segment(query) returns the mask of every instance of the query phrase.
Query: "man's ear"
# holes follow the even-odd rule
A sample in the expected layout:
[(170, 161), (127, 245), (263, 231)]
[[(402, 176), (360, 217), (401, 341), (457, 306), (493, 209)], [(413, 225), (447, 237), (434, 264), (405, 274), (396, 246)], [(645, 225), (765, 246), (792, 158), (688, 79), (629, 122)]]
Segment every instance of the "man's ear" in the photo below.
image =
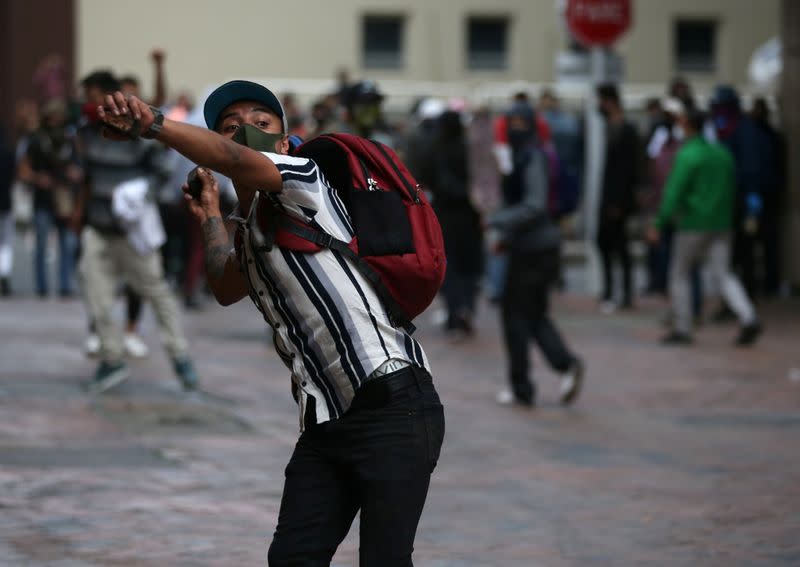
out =
[(275, 147), (276, 153), (283, 155), (288, 155), (289, 149), (290, 147), (289, 142), (288, 135), (284, 134), (280, 140), (276, 142)]

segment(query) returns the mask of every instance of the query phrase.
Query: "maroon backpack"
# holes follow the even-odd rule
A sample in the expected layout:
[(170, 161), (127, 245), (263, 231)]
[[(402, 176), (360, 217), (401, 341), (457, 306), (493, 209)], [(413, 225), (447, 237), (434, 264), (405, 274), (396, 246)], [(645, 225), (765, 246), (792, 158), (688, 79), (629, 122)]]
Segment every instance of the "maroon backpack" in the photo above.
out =
[(415, 327), (410, 321), (429, 306), (443, 282), (446, 265), (442, 232), (437, 218), (423, 191), (392, 149), (379, 142), (348, 134), (326, 134), (315, 138), (299, 146), (291, 155), (313, 159), (330, 185), (335, 189), (347, 208), (353, 222), (355, 237), (349, 242), (338, 240), (329, 234), (275, 210), (267, 199), (261, 199), (257, 210), (258, 228), (275, 245), (288, 250), (311, 253), (327, 248), (338, 251), (348, 258), (371, 284), (385, 307), (392, 323), (413, 333)]

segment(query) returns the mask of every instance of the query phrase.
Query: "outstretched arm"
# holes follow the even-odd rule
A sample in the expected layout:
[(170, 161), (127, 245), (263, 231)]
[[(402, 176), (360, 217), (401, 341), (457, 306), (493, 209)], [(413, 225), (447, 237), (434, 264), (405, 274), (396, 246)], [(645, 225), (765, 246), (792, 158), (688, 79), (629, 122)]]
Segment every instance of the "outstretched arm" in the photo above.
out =
[[(266, 156), (210, 130), (179, 122), (165, 119), (162, 128), (156, 137), (160, 142), (174, 149), (195, 163), (220, 173), (232, 179), (244, 211), (249, 210), (243, 206), (250, 204), (257, 190), (277, 192), (283, 187), (280, 173), (274, 163)], [(100, 119), (105, 122), (111, 117), (128, 116), (140, 121), (143, 133), (147, 131), (153, 123), (155, 117), (149, 106), (136, 97), (126, 98), (120, 91), (106, 96), (105, 107), (99, 107)], [(128, 139), (123, 136), (119, 137), (111, 135), (114, 139)]]
[(163, 63), (165, 55), (164, 51), (160, 49), (155, 49), (151, 52), (150, 56), (153, 63), (155, 91), (154, 96), (151, 104), (156, 107), (160, 107), (164, 105), (166, 101), (166, 89), (164, 67)]
[(223, 220), (219, 208), (219, 190), (217, 182), (212, 173), (206, 169), (200, 168), (197, 173), (203, 185), (199, 200), (188, 194), (188, 185), (183, 185), (184, 197), (191, 212), (201, 224), (203, 232), (206, 275), (209, 286), (220, 305), (232, 305), (248, 294), (248, 283), (242, 272), (231, 241), (229, 228)]

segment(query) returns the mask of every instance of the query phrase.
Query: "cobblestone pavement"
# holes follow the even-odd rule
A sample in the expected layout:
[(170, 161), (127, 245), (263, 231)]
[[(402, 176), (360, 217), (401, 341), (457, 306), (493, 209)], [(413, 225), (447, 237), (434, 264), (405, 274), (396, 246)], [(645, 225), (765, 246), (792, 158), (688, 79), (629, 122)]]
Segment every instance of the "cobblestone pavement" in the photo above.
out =
[[(565, 411), (555, 404), (557, 382), (536, 356), (541, 405), (533, 411), (496, 406), (493, 395), (503, 384), (504, 365), (495, 309), (483, 307), (475, 339), (456, 343), (444, 337), (426, 314), (419, 331), (434, 366), (436, 381), (447, 411), (447, 437), (418, 533), (415, 563), (418, 567), (659, 566), (798, 566), (800, 555), (800, 304), (789, 302), (764, 305), (767, 332), (756, 348), (741, 351), (730, 346), (734, 327), (701, 327), (695, 348), (674, 351), (657, 346), (663, 304), (643, 302), (637, 311), (605, 317), (587, 297), (559, 297), (556, 311), (565, 334), (587, 362), (587, 388), (576, 406)], [(79, 387), (95, 367), (82, 353), (86, 317), (79, 301), (19, 299), (0, 303), (0, 566), (263, 566), (278, 510), (283, 471), (297, 435), (297, 419), (285, 372), (254, 309), (245, 302), (227, 309), (212, 307), (185, 316), (204, 390), (188, 396), (179, 391), (149, 313), (143, 328), (152, 352), (150, 359), (131, 361), (134, 375), (128, 383), (102, 397), (88, 398)], [(356, 526), (333, 560), (338, 567), (357, 564)]]

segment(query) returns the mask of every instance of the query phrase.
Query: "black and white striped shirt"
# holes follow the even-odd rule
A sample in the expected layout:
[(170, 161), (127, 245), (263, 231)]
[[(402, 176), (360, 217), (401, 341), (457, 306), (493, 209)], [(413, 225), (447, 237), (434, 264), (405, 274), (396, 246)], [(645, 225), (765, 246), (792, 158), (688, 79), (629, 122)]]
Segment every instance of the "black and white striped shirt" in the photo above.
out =
[[(315, 254), (300, 253), (276, 247), (255, 254), (246, 223), (241, 224), (243, 270), (249, 281), (251, 298), (273, 329), (276, 350), (292, 372), (293, 390), (300, 409), (300, 427), (304, 427), (304, 417), (320, 423), (340, 417), (349, 408), (355, 391), (365, 379), (388, 360), (401, 360), (429, 370), (427, 358), (420, 344), (401, 328), (393, 327), (381, 302), (366, 279), (339, 253), (326, 248)], [(351, 219), (342, 202), (311, 159), (264, 153), (275, 163), (283, 178), (283, 187), (280, 193), (259, 193), (256, 199), (270, 199), (286, 213), (349, 243), (353, 236)], [(313, 404), (313, 411), (306, 409)]]

